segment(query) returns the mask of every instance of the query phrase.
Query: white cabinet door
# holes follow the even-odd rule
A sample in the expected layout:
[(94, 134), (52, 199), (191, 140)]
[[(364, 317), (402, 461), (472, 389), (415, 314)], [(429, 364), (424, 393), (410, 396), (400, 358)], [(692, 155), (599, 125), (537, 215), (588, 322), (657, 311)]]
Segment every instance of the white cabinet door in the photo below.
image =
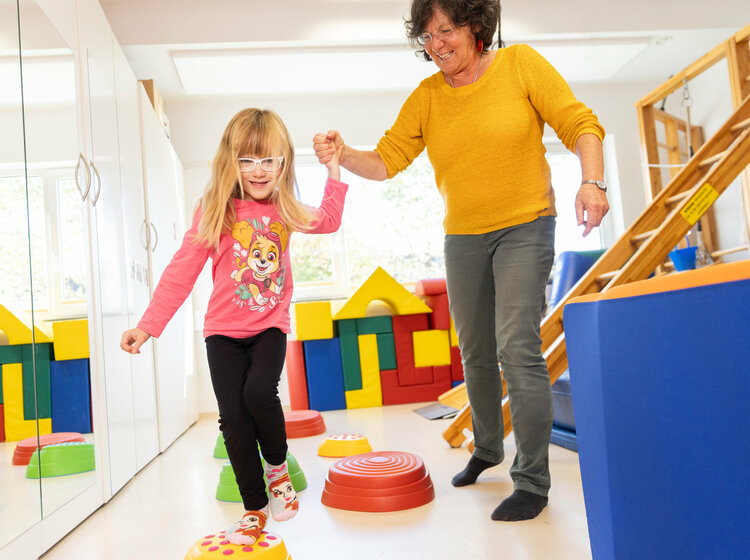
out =
[[(184, 193), (182, 189), (182, 167), (173, 148), (160, 124), (144, 90), (140, 93), (142, 147), (148, 218), (152, 236), (149, 268), (151, 277), (152, 292), (165, 268), (180, 245), (186, 230), (183, 209)], [(192, 339), (192, 308), (189, 299), (173, 317), (160, 337), (153, 340), (156, 368), (160, 450), (164, 450), (196, 420), (191, 414), (190, 406), (196, 378), (193, 374)]]
[(112, 45), (113, 37), (107, 21), (97, 1), (88, 0), (79, 2), (81, 60), (84, 67), (84, 126), (87, 132), (87, 153), (93, 176), (91, 203), (94, 218), (92, 236), (94, 271), (94, 317), (97, 355), (95, 361), (104, 379), (104, 395), (109, 463), (110, 495), (114, 494), (136, 473), (135, 437), (133, 415), (133, 392), (129, 356), (118, 348), (121, 336), (128, 326), (128, 308), (126, 284), (124, 233), (117, 124), (117, 116)]
[[(134, 327), (148, 305), (150, 298), (148, 271), (148, 245), (151, 239), (145, 212), (139, 115), (139, 92), (141, 87), (131, 69), (119, 44), (113, 43), (118, 126), (120, 175), (126, 261), (126, 279), (129, 327)], [(130, 357), (132, 384), (136, 467), (139, 471), (159, 453), (153, 346), (147, 343), (141, 349), (139, 355)]]

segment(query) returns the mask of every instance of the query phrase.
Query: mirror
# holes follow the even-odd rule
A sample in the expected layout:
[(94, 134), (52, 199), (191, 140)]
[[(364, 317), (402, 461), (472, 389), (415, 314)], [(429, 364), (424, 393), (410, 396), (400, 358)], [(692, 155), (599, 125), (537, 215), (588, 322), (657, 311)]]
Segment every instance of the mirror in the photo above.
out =
[[(35, 209), (40, 203), (38, 194), (32, 190), (31, 197), (27, 199), (24, 157), (24, 138), (17, 5), (15, 0), (0, 0), (0, 132), (0, 216), (0, 253), (3, 257), (0, 272), (0, 366), (0, 485), (3, 493), (0, 502), (0, 548), (41, 520), (40, 479), (25, 479), (25, 468), (12, 464), (17, 443), (14, 439), (36, 438), (38, 431), (33, 405), (25, 411), (23, 397), (24, 377), (34, 385), (34, 369), (23, 365), (23, 351), (31, 349), (30, 331), (33, 287), (29, 262), (30, 247), (28, 206)], [(35, 242), (34, 251), (40, 248), (39, 242)]]
[(42, 515), (47, 516), (95, 483), (89, 366), (87, 282), (89, 277), (88, 252), (87, 192), (90, 181), (85, 163), (80, 155), (77, 98), (79, 91), (74, 52), (34, 0), (21, 0), (19, 4), (22, 72), (25, 157), (29, 201), (30, 253), (33, 277), (33, 302), (32, 325), (43, 335), (36, 338), (36, 395), (41, 451), (37, 457), (36, 475), (41, 481)]

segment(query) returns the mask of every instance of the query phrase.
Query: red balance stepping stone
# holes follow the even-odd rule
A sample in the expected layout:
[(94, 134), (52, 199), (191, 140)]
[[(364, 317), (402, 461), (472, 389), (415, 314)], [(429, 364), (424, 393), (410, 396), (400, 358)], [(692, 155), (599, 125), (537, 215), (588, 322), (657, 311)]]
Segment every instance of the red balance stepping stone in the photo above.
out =
[(72, 442), (86, 442), (82, 434), (74, 432), (60, 432), (51, 434), (39, 436), (39, 439), (35, 436), (27, 438), (18, 442), (14, 451), (12, 462), (13, 465), (28, 465), (33, 453), (38, 447), (41, 448), (48, 445)]
[(322, 434), (326, 432), (326, 426), (320, 412), (312, 410), (299, 410), (299, 411), (284, 412), (287, 438), (299, 438)]
[(394, 451), (381, 451), (345, 457), (330, 466), (321, 500), (324, 505), (339, 509), (367, 512), (381, 512), (405, 510), (426, 504), (434, 499), (434, 488), (429, 474), (421, 458), (411, 453)]

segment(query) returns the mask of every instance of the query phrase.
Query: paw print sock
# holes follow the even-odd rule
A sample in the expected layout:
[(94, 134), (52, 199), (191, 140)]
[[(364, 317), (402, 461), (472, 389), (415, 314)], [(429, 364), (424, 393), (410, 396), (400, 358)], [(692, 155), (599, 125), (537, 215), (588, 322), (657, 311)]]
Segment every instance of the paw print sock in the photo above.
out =
[(276, 466), (266, 463), (265, 470), (266, 477), (268, 481), (268, 486), (271, 512), (274, 520), (279, 521), (285, 521), (290, 519), (295, 516), (299, 508), (299, 503), (288, 472), (287, 462), (285, 462), (280, 465)]
[(256, 510), (246, 511), (240, 520), (231, 526), (225, 533), (226, 540), (235, 545), (252, 545), (259, 539), (265, 526), (269, 511), (269, 506), (267, 505), (260, 510)]

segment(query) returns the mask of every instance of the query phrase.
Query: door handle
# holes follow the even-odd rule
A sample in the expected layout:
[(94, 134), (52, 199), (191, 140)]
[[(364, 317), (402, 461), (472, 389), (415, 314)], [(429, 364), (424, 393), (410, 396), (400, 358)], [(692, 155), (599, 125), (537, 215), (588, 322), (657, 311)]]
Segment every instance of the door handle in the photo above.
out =
[(95, 178), (98, 185), (98, 189), (92, 201), (92, 206), (95, 206), (101, 193), (102, 188), (100, 175), (93, 161), (90, 162)]
[[(89, 168), (84, 157), (82, 153), (79, 153), (79, 157), (76, 163), (74, 171), (74, 178), (76, 186), (81, 196), (82, 201), (85, 200), (89, 192), (91, 185), (91, 176)], [(81, 162), (83, 162), (86, 173), (86, 186), (85, 190), (81, 188), (79, 177), (79, 173)]]

